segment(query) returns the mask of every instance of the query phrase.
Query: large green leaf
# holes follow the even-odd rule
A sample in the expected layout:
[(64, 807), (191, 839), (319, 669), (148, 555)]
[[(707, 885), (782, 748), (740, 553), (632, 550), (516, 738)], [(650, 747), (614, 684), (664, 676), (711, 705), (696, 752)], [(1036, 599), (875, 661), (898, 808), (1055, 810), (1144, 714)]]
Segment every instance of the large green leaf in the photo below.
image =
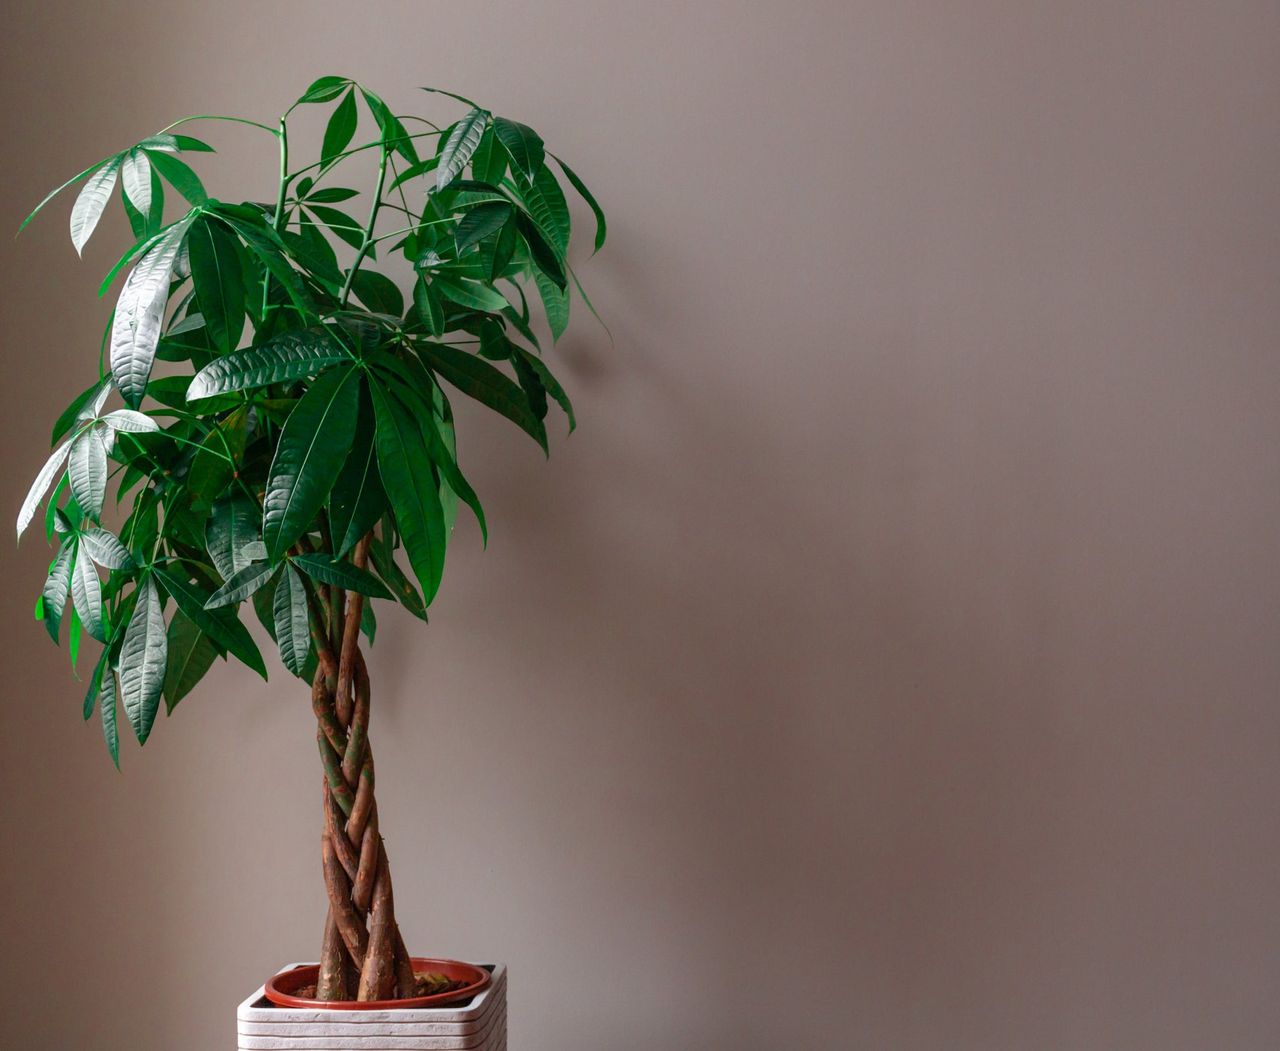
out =
[(327, 123), (321, 150), (321, 160), (324, 165), (344, 151), (351, 141), (357, 126), (358, 117), (354, 89), (349, 89), (331, 115)]
[(206, 548), (219, 574), (225, 580), (250, 564), (250, 559), (244, 550), (247, 544), (260, 540), (261, 511), (256, 502), (243, 492), (236, 491), (214, 503), (206, 529), (205, 538)]
[(61, 619), (69, 592), (76, 549), (75, 542), (66, 542), (60, 549), (50, 568), (42, 593), (43, 618), (47, 630), (54, 643), (58, 644)]
[(379, 384), (372, 384), (371, 388), (376, 414), (376, 447), (380, 474), (411, 564), (424, 592), (424, 605), (429, 605), (439, 588), (443, 573), (447, 533), (436, 480), (433, 474), (429, 457), (416, 423), (393, 396)]
[(491, 126), (485, 133), (472, 156), (471, 161), (473, 175), (477, 181), (496, 186), (500, 184), (505, 173), (507, 164), (507, 153), (498, 141), (494, 131)]
[(232, 391), (254, 388), (276, 383), (290, 382), (314, 375), (329, 365), (351, 360), (351, 354), (325, 329), (307, 329), (284, 332), (261, 345), (240, 350), (212, 362), (195, 375), (187, 391), (188, 401), (194, 401)]
[(414, 286), (413, 296), (416, 313), (431, 335), (438, 337), (445, 333), (443, 305), (440, 297), (428, 281), (425, 274), (419, 274)]
[(82, 549), (87, 552), (95, 563), (109, 570), (131, 570), (134, 566), (133, 559), (124, 545), (116, 536), (104, 529), (91, 527), (80, 532), (79, 538)]
[(512, 214), (512, 207), (508, 202), (490, 201), (481, 204), (467, 212), (459, 222), (454, 232), (457, 255), (461, 256), (466, 250), (502, 228)]
[(211, 609), (206, 607), (212, 598), (206, 590), (169, 571), (157, 567), (154, 574), (185, 616), (198, 628), (215, 642), (265, 679), (268, 673), (262, 656), (248, 631), (232, 609), (225, 606)]
[(359, 385), (355, 368), (332, 370), (321, 375), (298, 403), (286, 422), (270, 469), (264, 501), (263, 537), (271, 561), (277, 561), (312, 526), (330, 491), (352, 444), (356, 423)]
[(257, 562), (249, 565), (233, 574), (205, 603), (206, 610), (214, 610), (237, 603), (251, 596), (269, 580), (275, 571), (275, 567), (265, 562)]
[(205, 326), (215, 349), (224, 354), (236, 349), (242, 333), (245, 315), (245, 290), (236, 238), (223, 223), (204, 217), (193, 224), (187, 236), (187, 246), (196, 297)]
[(358, 270), (352, 282), (352, 289), (361, 302), (372, 311), (398, 317), (404, 313), (403, 297), (395, 283), (381, 273), (371, 270)]
[(308, 103), (320, 103), (329, 101), (341, 94), (351, 82), (349, 78), (334, 76), (323, 76), (314, 81), (297, 101), (299, 104)]
[(428, 618), (426, 606), (417, 589), (400, 568), (389, 545), (385, 545), (379, 538), (371, 545), (371, 558), (377, 573), (393, 592), (400, 603), (415, 616), (426, 622)]
[(162, 691), (167, 661), (167, 635), (160, 597), (153, 581), (148, 575), (140, 584), (133, 614), (126, 629), (119, 659), (121, 693), (127, 716), (140, 743), (145, 743), (153, 724)]
[(186, 163), (166, 152), (154, 152), (147, 154), (154, 169), (161, 175), (193, 206), (203, 205), (207, 201), (208, 196), (198, 176)]
[(522, 347), (510, 344), (513, 353), (523, 362), (526, 367), (536, 375), (548, 394), (557, 402), (568, 418), (570, 434), (576, 428), (576, 420), (574, 410), (571, 402), (563, 387), (541, 358)]
[(187, 695), (207, 672), (218, 655), (218, 648), (212, 639), (198, 628), (191, 619), (179, 610), (171, 618), (168, 629), (166, 666), (162, 689), (167, 711), (171, 714), (181, 699)]
[(290, 562), (315, 580), (374, 598), (392, 598), (391, 593), (371, 574), (341, 559), (335, 559), (326, 554), (306, 554), (293, 557)]
[(480, 108), (473, 108), (455, 125), (440, 155), (436, 183), (437, 190), (442, 190), (463, 170), (478, 146), (488, 124), (489, 114)]
[(570, 215), (564, 194), (551, 170), (544, 165), (538, 169), (531, 185), (522, 188), (521, 195), (535, 221), (557, 251), (558, 256), (562, 261), (567, 252), (570, 238)]
[(171, 275), (191, 219), (187, 217), (168, 228), (142, 257), (131, 272), (122, 289), (115, 309), (110, 338), (110, 358), (113, 377), (127, 404), (136, 410), (145, 393), (161, 331)]
[(30, 523), (40, 502), (44, 497), (55, 476), (60, 473), (69, 453), (71, 443), (66, 443), (54, 451), (38, 473), (20, 509), (16, 526), (19, 539)]
[(71, 581), (71, 590), (74, 608), (78, 615), (82, 624), (92, 637), (100, 641), (105, 641), (106, 637), (101, 583), (91, 557), (77, 557)]
[(569, 298), (567, 292), (558, 286), (539, 269), (534, 272), (535, 283), (541, 297), (548, 322), (554, 340), (558, 340), (567, 328), (569, 317)]
[(300, 675), (305, 667), (310, 646), (309, 617), (304, 583), (292, 566), (286, 564), (275, 591), (273, 606), (273, 618), (275, 635), (283, 663), (293, 674)]
[(417, 345), (419, 352), (426, 363), (441, 376), (460, 390), (511, 420), (538, 442), (545, 452), (548, 448), (545, 426), (531, 410), (525, 394), (517, 384), (484, 360), (459, 349), (441, 344), (425, 343)]
[(134, 149), (129, 151), (124, 157), (122, 169), (122, 186), (126, 198), (143, 218), (149, 219), (152, 213), (153, 201), (153, 190), (151, 165), (147, 154), (143, 151)]
[(68, 464), (68, 473), (72, 495), (83, 512), (95, 521), (99, 518), (105, 497), (108, 472), (107, 453), (100, 426), (95, 426), (84, 431), (72, 442)]
[(374, 439), (375, 422), (372, 404), (367, 391), (362, 389), (355, 437), (349, 454), (330, 495), (329, 518), (330, 531), (337, 556), (345, 555), (377, 523), (387, 505), (377, 466)]
[(108, 202), (117, 180), (122, 158), (118, 156), (108, 161), (90, 177), (82, 188), (73, 206), (70, 219), (70, 235), (76, 251), (80, 254), (95, 228)]
[(513, 168), (519, 171), (529, 184), (533, 181), (539, 168), (543, 166), (544, 158), (544, 145), (539, 135), (526, 125), (501, 117), (494, 117), (494, 127), (497, 138), (506, 151), (511, 160)]

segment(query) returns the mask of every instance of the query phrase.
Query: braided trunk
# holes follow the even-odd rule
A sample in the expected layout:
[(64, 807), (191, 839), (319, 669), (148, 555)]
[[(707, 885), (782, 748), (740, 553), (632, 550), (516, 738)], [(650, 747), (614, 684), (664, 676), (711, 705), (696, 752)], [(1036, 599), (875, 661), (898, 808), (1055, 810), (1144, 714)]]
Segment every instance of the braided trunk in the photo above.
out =
[[(394, 916), (394, 903), (387, 853), (380, 833), (374, 790), (374, 768), (368, 733), (370, 694), (368, 671), (358, 642), (364, 596), (330, 587), (327, 615), (313, 608), (313, 623), (327, 625), (329, 631), (314, 631), (318, 663), (312, 687), (312, 702), (317, 721), (317, 738), (324, 769), (322, 855), (323, 873), (329, 904), (323, 938), (316, 998), (327, 1000), (384, 1000), (414, 996), (415, 983), (410, 960)], [(353, 564), (364, 569), (371, 538), (365, 537), (353, 552)]]

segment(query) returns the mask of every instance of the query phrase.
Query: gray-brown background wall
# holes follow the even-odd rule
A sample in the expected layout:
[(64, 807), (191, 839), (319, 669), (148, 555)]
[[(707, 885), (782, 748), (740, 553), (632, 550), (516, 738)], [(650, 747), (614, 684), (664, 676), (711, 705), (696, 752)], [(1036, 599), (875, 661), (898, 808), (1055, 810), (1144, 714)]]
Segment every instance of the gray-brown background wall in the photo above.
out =
[[(460, 452), (493, 523), (488, 553), (464, 519), (430, 629), (388, 613), (374, 663), (381, 800), (403, 922), (415, 950), (511, 961), (512, 1045), (522, 1051), (805, 1048), (1264, 1048), (1280, 1044), (1278, 523), (1280, 11), (1274, 3), (617, 3), (222, 3), (62, 3), (13, 7), (3, 37), (4, 227), (67, 174), (188, 112), (232, 112), (271, 121), (315, 74), (355, 74), (403, 108), (433, 104), (415, 86), (445, 85), (538, 127), (596, 188), (611, 217), (611, 244), (581, 270), (617, 339), (612, 348), (583, 313), (556, 355), (579, 408), (580, 430), (548, 462), (506, 422), (465, 411)], [(321, 929), (316, 761), (306, 692), (278, 670), (267, 684), (227, 667), (112, 771), (96, 726), (79, 723), (80, 688), (29, 615), (46, 557), (38, 538), (5, 553), (0, 1002), (11, 1048), (229, 1048), (234, 1004), (279, 963), (316, 954)], [(120, 220), (106, 224), (80, 264), (66, 240), (64, 202), (16, 242), (1, 237), (4, 397), (0, 491), (13, 511), (42, 458), (49, 421), (92, 374), (106, 307), (92, 293), (121, 240)], [(276, 162), (266, 135), (225, 125), (200, 131), (223, 148), (204, 170), (218, 197), (269, 197)]]

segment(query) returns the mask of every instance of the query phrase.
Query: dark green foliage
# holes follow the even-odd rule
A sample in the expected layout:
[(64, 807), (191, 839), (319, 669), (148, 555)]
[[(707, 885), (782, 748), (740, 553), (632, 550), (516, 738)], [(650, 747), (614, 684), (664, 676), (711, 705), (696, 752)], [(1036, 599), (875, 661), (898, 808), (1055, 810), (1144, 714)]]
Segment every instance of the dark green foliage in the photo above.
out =
[[(458, 464), (448, 392), (459, 391), (513, 421), (546, 451), (548, 406), (560, 405), (573, 428), (573, 406), (539, 350), (528, 303), (542, 303), (553, 340), (567, 325), (570, 288), (582, 289), (569, 263), (570, 211), (551, 161), (595, 216), (597, 250), (606, 232), (604, 213), (578, 176), (527, 125), (496, 115), (463, 97), (427, 88), (445, 105), (465, 104), (463, 115), (440, 125), (399, 117), (381, 97), (345, 77), (317, 79), (275, 126), (228, 117), (272, 135), (281, 166), (272, 206), (211, 199), (189, 158), (212, 147), (174, 131), (190, 117), (87, 168), (44, 200), (80, 182), (69, 223), (73, 245), (80, 252), (113, 198), (121, 201), (135, 239), (106, 276), (103, 292), (126, 273), (104, 340), (98, 378), (72, 400), (52, 429), (53, 449), (17, 516), (20, 536), (46, 501), (46, 536), (58, 545), (36, 608), (55, 643), (65, 633), (73, 665), (84, 634), (103, 644), (86, 676), (85, 719), (98, 708), (109, 753), (118, 765), (118, 710), (141, 743), (151, 731), (162, 696), (171, 712), (219, 658), (233, 657), (265, 678), (267, 667), (244, 619), (249, 609), (273, 639), (289, 672), (310, 679), (332, 588), (366, 595), (360, 628), (372, 643), (377, 623), (372, 600), (394, 601), (424, 620), (443, 579), (446, 547), (459, 500), (471, 508), (487, 540), (484, 510)], [(323, 107), (323, 144), (317, 161), (301, 163), (288, 152), (288, 120), (299, 107)], [(378, 162), (376, 183), (365, 195), (328, 177), (348, 159), (372, 153)], [(107, 407), (114, 390), (126, 407)]]

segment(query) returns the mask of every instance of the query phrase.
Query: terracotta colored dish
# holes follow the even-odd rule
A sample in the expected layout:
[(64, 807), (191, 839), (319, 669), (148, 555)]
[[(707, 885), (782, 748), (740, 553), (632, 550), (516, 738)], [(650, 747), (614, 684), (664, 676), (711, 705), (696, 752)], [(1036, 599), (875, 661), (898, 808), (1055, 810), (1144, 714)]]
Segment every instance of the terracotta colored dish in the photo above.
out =
[(484, 989), (490, 981), (490, 973), (482, 968), (458, 961), (424, 958), (411, 958), (414, 973), (441, 973), (451, 980), (464, 982), (463, 986), (451, 991), (407, 999), (372, 1001), (327, 1001), (293, 995), (298, 989), (316, 984), (319, 969), (317, 965), (304, 965), (276, 975), (265, 984), (265, 995), (272, 1003), (283, 1007), (326, 1010), (388, 1010), (436, 1007), (467, 999)]

